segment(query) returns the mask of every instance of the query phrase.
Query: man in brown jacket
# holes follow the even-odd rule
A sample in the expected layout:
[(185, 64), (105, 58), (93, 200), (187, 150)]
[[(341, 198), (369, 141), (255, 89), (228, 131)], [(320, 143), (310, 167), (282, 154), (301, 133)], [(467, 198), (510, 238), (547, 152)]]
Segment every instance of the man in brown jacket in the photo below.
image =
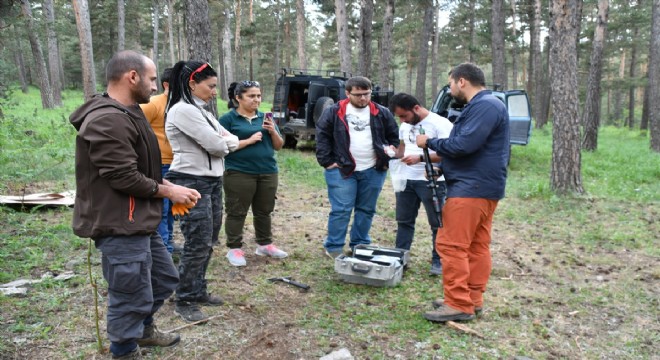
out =
[(76, 139), (76, 182), (77, 188), (73, 220), (73, 232), (80, 237), (91, 237), (101, 252), (103, 273), (108, 285), (107, 331), (113, 359), (140, 358), (139, 346), (172, 346), (180, 340), (179, 335), (160, 333), (154, 323), (153, 316), (175, 289), (178, 282), (178, 273), (156, 229), (160, 221), (163, 198), (192, 207), (201, 196), (197, 191), (169, 183), (161, 179), (161, 161), (157, 139), (138, 104), (148, 102), (150, 96), (156, 89), (156, 67), (150, 59), (133, 51), (123, 51), (114, 55), (106, 67), (107, 92), (86, 102), (69, 117), (78, 132)]

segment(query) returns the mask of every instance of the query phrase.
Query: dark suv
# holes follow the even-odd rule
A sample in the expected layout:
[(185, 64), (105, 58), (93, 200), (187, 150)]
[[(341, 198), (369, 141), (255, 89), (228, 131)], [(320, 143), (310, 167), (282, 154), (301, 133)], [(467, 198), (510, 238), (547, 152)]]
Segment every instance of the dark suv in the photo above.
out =
[[(504, 102), (508, 110), (510, 121), (510, 144), (527, 145), (530, 140), (532, 127), (531, 114), (531, 110), (527, 93), (523, 90), (508, 90), (504, 91), (495, 89), (492, 94)], [(448, 119), (453, 123), (460, 115), (464, 105), (457, 102), (450, 94), (448, 84), (442, 88), (432, 106), (430, 110)]]
[[(311, 142), (315, 141), (315, 124), (325, 109), (331, 106), (336, 102), (346, 98), (345, 91), (345, 81), (353, 75), (349, 73), (329, 70), (312, 72), (285, 68), (281, 72), (276, 84), (272, 111), (274, 119), (284, 137), (285, 147), (295, 148), (299, 141), (306, 141)], [(372, 100), (387, 107), (392, 91), (380, 91), (376, 85), (372, 91)]]

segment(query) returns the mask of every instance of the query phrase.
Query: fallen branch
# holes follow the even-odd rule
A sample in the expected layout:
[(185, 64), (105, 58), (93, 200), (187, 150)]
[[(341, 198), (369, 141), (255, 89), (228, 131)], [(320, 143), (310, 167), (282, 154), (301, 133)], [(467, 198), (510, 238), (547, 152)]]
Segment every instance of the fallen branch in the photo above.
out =
[(205, 319), (201, 320), (177, 327), (173, 329), (163, 331), (163, 333), (169, 333), (181, 330), (198, 324), (205, 323), (211, 320), (221, 316), (222, 315), (215, 315)]
[(446, 324), (450, 327), (454, 328), (463, 332), (476, 336), (480, 338), (486, 338), (482, 334), (464, 325), (459, 324), (453, 321), (447, 321)]

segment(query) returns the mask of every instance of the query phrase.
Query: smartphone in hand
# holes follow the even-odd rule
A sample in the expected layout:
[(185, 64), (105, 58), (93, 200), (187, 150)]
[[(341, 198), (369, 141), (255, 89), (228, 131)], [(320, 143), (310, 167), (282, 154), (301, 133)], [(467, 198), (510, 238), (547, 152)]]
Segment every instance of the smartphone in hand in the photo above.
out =
[(273, 125), (273, 113), (271, 112), (266, 112), (264, 117), (263, 126), (264, 127), (266, 127), (268, 125)]

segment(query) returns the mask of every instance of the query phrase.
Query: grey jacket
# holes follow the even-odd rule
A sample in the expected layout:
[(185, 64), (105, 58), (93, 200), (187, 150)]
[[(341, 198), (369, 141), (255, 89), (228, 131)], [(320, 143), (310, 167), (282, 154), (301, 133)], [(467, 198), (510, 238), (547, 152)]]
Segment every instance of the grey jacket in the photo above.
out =
[(238, 149), (239, 139), (223, 128), (211, 113), (194, 105), (181, 101), (168, 110), (166, 117), (165, 130), (173, 151), (173, 161), (169, 170), (190, 175), (218, 177), (223, 175), (224, 169), (224, 157), (230, 152)]

